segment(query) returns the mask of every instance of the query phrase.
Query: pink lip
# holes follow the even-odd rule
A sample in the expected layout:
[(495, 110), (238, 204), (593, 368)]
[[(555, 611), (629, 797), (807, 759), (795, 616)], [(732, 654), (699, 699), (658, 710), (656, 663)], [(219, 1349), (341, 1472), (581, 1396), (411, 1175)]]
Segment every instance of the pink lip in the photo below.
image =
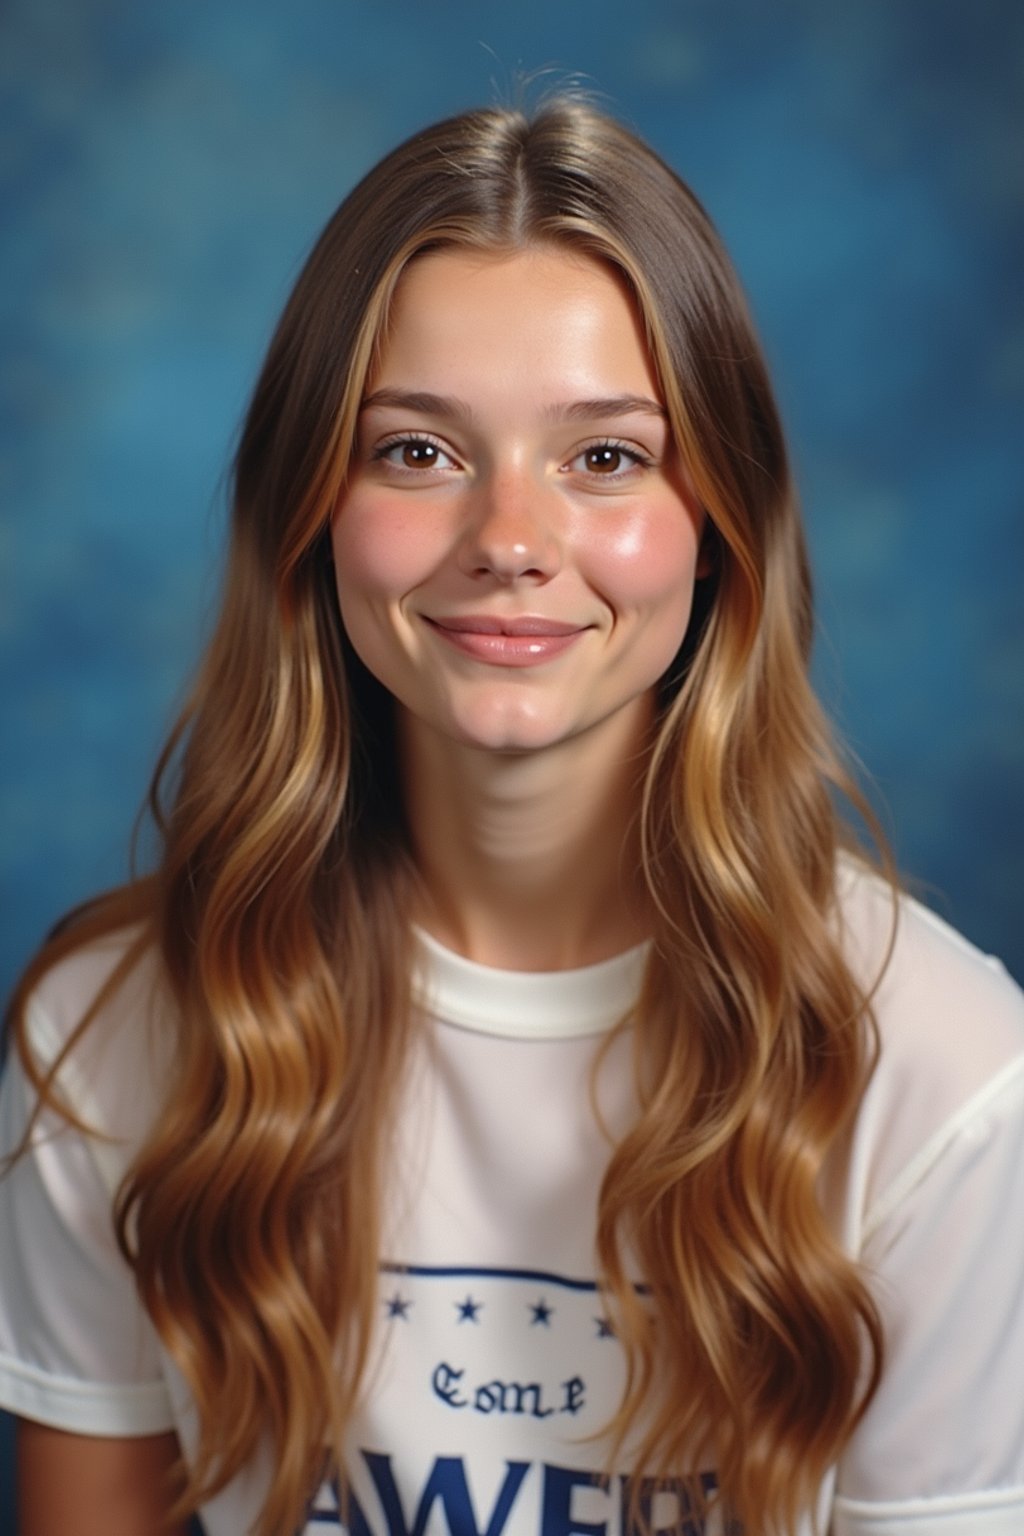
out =
[(427, 619), (427, 623), (456, 649), (476, 660), (504, 666), (530, 666), (553, 658), (570, 648), (587, 627), (533, 616), (498, 618), (488, 615), (466, 615)]

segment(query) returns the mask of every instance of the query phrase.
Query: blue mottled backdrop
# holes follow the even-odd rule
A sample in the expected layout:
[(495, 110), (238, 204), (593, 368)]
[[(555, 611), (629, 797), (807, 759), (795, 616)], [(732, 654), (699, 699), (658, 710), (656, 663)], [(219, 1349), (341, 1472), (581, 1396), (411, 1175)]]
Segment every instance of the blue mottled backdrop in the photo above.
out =
[(819, 682), (855, 751), (870, 771), (902, 865), (923, 880), (933, 905), (1024, 974), (1018, 891), (1024, 797), (1021, 420), (1024, 391), (1024, 161), (1019, 64), (1024, 54), (1024, 9), (1005, 0), (619, 0), (520, 0), (504, 5), (475, 0), (175, 0), (8, 0), (0, 16), (0, 445), (3, 750), (0, 789), (0, 986), (64, 907), (125, 875), (129, 827), (215, 601), (222, 520), (222, 482), (232, 436), (276, 314), (314, 235), (353, 180), (397, 139), (440, 114), (513, 93), (516, 74), (544, 69), (580, 75), (678, 167), (713, 212), (752, 295), (789, 426), (817, 568), (820, 604)]

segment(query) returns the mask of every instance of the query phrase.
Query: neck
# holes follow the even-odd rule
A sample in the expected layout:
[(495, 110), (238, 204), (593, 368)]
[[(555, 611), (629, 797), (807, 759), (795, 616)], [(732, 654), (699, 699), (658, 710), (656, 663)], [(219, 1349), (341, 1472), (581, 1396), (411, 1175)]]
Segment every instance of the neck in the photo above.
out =
[(404, 716), (400, 730), (408, 822), (420, 881), (416, 920), (443, 944), (481, 964), (516, 970), (559, 970), (595, 963), (632, 946), (649, 935), (639, 860), (638, 809), (650, 727), (648, 710), (642, 719), (618, 722), (597, 741), (591, 732), (538, 753), (500, 754), (461, 745)]

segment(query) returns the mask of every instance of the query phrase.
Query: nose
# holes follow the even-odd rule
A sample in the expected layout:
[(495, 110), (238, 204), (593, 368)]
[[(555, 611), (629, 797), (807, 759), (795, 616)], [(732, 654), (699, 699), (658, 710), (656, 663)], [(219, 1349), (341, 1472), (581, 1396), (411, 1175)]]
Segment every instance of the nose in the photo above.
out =
[(554, 491), (518, 469), (498, 470), (474, 489), (459, 549), (459, 567), (469, 575), (493, 577), (503, 584), (526, 580), (539, 584), (551, 579), (561, 567), (562, 553), (554, 515)]

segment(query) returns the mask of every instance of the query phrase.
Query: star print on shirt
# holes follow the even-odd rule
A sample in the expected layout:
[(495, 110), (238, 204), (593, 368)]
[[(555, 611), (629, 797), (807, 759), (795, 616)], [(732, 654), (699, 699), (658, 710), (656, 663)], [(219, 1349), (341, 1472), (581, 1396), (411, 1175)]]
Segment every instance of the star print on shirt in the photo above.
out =
[(595, 1317), (594, 1320), (597, 1326), (597, 1332), (596, 1337), (600, 1339), (615, 1337), (614, 1329), (610, 1321), (604, 1317)]
[(484, 1304), (474, 1300), (468, 1294), (464, 1301), (455, 1303), (459, 1315), (457, 1321), (461, 1323), (466, 1321), (479, 1322), (478, 1314)]
[(397, 1291), (386, 1302), (387, 1314), (388, 1318), (398, 1318), (408, 1321), (408, 1311), (412, 1304), (411, 1299), (401, 1297)]
[(550, 1327), (550, 1319), (553, 1314), (553, 1310), (544, 1298), (540, 1298), (535, 1304), (528, 1304), (532, 1314), (532, 1326), (541, 1325)]

